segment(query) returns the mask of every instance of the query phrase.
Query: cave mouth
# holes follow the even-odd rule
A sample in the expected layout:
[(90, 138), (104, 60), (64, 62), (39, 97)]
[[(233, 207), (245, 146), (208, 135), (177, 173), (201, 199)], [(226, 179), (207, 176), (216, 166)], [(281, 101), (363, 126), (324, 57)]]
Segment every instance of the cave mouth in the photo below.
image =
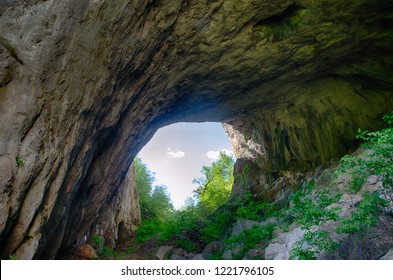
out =
[(175, 209), (180, 209), (188, 197), (192, 197), (193, 192), (196, 188), (192, 181), (202, 176), (201, 170), (203, 166), (208, 166), (218, 159), (220, 151), (228, 155), (233, 156), (232, 146), (224, 129), (221, 123), (217, 122), (180, 122), (163, 127), (158, 130), (151, 139), (141, 150), (137, 155), (153, 174), (155, 178), (154, 186), (166, 186)]

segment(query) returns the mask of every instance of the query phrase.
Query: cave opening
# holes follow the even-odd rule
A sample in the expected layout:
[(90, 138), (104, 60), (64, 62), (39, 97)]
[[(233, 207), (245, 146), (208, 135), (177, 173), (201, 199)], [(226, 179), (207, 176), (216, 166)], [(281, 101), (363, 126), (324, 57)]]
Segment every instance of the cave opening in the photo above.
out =
[(201, 172), (203, 166), (209, 166), (214, 162), (218, 160), (221, 152), (222, 152), (234, 158), (232, 147), (225, 130), (221, 123), (215, 122), (180, 122), (163, 127), (158, 130), (152, 138), (141, 150), (137, 156), (154, 176), (153, 189), (158, 186), (165, 186), (175, 209), (180, 209), (184, 204), (188, 197), (192, 197), (197, 187), (194, 181), (203, 175)]

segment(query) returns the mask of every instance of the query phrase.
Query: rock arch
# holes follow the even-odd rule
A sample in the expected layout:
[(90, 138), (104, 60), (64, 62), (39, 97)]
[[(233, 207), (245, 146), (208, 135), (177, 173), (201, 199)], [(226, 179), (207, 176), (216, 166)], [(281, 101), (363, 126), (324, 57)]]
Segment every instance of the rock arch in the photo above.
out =
[[(18, 258), (52, 258), (61, 256), (77, 244), (83, 243), (95, 232), (102, 233), (109, 243), (116, 241), (119, 221), (130, 230), (139, 219), (137, 195), (132, 184), (132, 159), (160, 126), (179, 121), (220, 121), (226, 123), (238, 158), (237, 173), (246, 165), (252, 166), (248, 186), (262, 195), (270, 177), (278, 176), (285, 171), (301, 171), (342, 155), (352, 148), (355, 129), (379, 126), (378, 117), (392, 109), (392, 42), (391, 19), (392, 5), (389, 1), (309, 0), (288, 1), (252, 0), (248, 1), (166, 0), (112, 1), (100, 0), (3, 1), (0, 7), (0, 114), (2, 122), (0, 126), (0, 244), (2, 258), (15, 253)], [(235, 185), (235, 191), (241, 191), (240, 187)]]

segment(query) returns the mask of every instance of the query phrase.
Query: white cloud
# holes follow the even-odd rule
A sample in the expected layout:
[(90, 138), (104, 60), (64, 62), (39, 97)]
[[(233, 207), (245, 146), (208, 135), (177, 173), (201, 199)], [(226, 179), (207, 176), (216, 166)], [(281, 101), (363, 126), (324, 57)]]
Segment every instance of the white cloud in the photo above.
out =
[(227, 149), (221, 149), (223, 150), (215, 151), (209, 151), (206, 153), (201, 156), (203, 156), (208, 158), (212, 160), (218, 160), (220, 152), (222, 152), (226, 154), (227, 155), (233, 156), (233, 152)]
[(183, 158), (185, 156), (185, 152), (179, 150), (175, 150), (171, 148), (167, 148), (167, 155), (168, 155), (173, 158)]

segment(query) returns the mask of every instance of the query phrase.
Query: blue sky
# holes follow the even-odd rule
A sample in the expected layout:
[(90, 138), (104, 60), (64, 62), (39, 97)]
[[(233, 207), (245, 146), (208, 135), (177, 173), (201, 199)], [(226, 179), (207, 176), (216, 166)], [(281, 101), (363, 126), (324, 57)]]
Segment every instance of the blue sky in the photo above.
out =
[(200, 172), (203, 165), (209, 165), (218, 157), (219, 151), (224, 151), (227, 153), (232, 153), (232, 147), (226, 134), (220, 123), (178, 123), (159, 129), (150, 141), (140, 152), (138, 155), (151, 171), (155, 173), (156, 185), (163, 184), (167, 186), (173, 203), (176, 209), (182, 206), (185, 200), (188, 196), (192, 196), (192, 192), (197, 186), (192, 183), (192, 179), (203, 176)]

